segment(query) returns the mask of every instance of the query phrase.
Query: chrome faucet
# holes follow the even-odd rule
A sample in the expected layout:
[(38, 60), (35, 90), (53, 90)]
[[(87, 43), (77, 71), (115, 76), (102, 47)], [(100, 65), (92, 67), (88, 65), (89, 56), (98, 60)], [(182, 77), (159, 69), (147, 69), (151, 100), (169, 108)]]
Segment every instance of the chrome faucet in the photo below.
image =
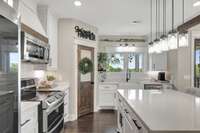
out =
[(126, 77), (126, 82), (128, 82), (131, 78), (131, 71), (130, 73), (128, 69), (127, 68)]

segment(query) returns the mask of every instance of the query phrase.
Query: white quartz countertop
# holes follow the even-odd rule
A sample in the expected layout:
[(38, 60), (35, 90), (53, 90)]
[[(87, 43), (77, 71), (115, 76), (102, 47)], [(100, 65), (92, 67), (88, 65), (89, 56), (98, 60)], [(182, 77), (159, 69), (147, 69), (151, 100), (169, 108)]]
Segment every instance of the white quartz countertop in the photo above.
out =
[(151, 131), (160, 132), (158, 131), (177, 132), (181, 132), (187, 133), (196, 132), (200, 133), (200, 97), (197, 97), (179, 92), (178, 91), (168, 90), (152, 90), (132, 89), (119, 89), (118, 92), (124, 99), (138, 116)]
[(21, 102), (21, 112), (23, 112), (27, 110), (31, 109), (39, 105), (41, 103), (39, 102)]

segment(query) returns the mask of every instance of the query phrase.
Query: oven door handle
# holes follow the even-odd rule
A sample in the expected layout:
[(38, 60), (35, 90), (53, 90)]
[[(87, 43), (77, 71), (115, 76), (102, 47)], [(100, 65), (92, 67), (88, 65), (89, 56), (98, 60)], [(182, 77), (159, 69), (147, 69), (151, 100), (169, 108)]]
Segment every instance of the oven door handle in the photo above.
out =
[[(47, 132), (47, 133), (51, 133), (54, 132), (55, 129), (62, 123), (64, 119), (63, 117), (56, 125), (53, 129), (50, 129), (52, 130)], [(63, 123), (63, 124), (64, 124), (65, 123)]]
[(61, 102), (57, 105), (49, 110), (49, 109), (46, 110), (47, 114), (49, 114), (53, 111), (57, 109), (60, 105), (64, 104), (64, 103), (63, 99), (62, 102)]

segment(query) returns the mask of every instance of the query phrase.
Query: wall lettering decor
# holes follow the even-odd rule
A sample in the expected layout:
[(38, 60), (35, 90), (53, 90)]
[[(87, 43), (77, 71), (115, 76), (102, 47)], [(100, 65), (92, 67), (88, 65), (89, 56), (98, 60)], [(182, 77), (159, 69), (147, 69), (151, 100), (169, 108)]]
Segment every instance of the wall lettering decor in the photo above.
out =
[(94, 33), (90, 31), (87, 30), (83, 30), (85, 29), (78, 27), (80, 26), (75, 26), (75, 32), (77, 33), (78, 37), (85, 39), (87, 39), (95, 41), (96, 39), (96, 37)]

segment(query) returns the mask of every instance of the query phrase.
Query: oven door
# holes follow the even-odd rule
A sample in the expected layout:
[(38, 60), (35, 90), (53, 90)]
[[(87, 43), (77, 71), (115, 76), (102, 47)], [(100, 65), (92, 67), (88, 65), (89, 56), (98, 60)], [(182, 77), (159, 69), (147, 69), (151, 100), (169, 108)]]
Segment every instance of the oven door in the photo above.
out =
[[(57, 133), (61, 131), (64, 127), (64, 101), (62, 102), (55, 107), (53, 107), (54, 109), (52, 110), (51, 109), (43, 110), (44, 114), (43, 115), (43, 132), (46, 133)], [(50, 112), (49, 112), (46, 110), (51, 110)]]

